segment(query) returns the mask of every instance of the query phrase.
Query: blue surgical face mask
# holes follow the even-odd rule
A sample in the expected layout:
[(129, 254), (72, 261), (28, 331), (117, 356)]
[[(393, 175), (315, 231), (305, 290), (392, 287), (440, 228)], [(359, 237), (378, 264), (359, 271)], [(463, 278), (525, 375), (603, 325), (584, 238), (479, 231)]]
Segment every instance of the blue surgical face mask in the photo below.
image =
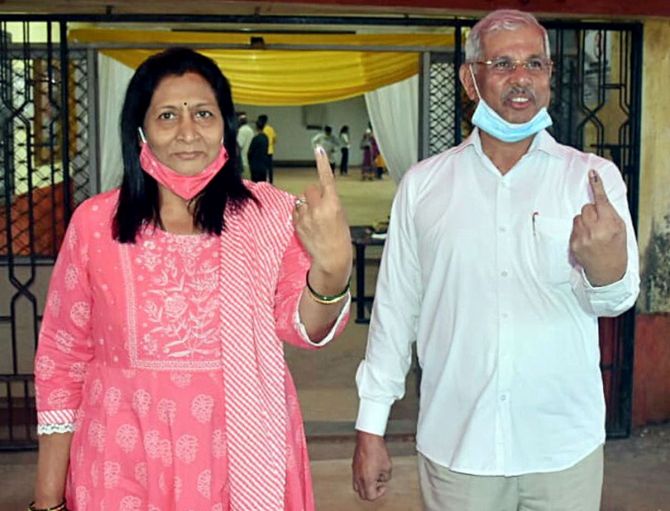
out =
[(479, 128), (495, 138), (505, 142), (512, 143), (520, 141), (530, 137), (553, 124), (551, 117), (547, 111), (546, 107), (542, 107), (531, 120), (521, 124), (511, 123), (505, 120), (486, 103), (480, 93), (472, 70), (472, 66), (469, 66), (470, 71), (479, 100), (477, 107), (472, 118), (472, 123)]

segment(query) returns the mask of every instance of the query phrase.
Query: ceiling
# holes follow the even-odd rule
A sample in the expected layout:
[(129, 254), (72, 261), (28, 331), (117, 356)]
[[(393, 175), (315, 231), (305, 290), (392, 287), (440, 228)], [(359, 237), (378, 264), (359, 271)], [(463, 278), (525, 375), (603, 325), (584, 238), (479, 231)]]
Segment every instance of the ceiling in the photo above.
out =
[(644, 0), (640, 1), (620, 0), (399, 0), (286, 0), (279, 1), (180, 0), (0, 0), (0, 13), (124, 15), (134, 14), (205, 15), (281, 16), (320, 15), (344, 16), (353, 15), (392, 16), (422, 16), (451, 17), (455, 15), (476, 16), (496, 8), (516, 8), (542, 14), (558, 14), (562, 17), (598, 17), (615, 18), (655, 16), (670, 16), (670, 0)]

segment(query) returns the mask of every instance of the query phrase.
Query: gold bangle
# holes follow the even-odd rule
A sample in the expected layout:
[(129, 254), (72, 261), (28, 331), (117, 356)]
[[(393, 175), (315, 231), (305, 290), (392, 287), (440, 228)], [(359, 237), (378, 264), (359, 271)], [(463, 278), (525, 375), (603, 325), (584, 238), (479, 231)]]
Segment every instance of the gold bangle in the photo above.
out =
[(339, 302), (343, 300), (347, 295), (349, 291), (350, 287), (349, 281), (344, 289), (344, 290), (339, 293), (335, 295), (323, 295), (315, 291), (311, 286), (309, 282), (309, 272), (307, 272), (305, 280), (306, 282), (306, 286), (312, 299), (318, 303), (326, 305), (334, 304)]
[(30, 503), (28, 507), (28, 511), (66, 511), (66, 501), (64, 500), (57, 505), (52, 507), (44, 508), (35, 508), (34, 505), (34, 501)]

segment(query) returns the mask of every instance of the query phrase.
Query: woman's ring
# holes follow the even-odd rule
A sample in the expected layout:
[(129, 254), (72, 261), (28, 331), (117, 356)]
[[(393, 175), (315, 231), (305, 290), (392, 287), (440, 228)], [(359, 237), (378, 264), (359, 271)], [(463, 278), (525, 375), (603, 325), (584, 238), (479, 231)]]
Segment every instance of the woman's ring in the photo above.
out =
[(303, 198), (296, 198), (295, 203), (295, 207), (298, 208), (299, 208), (307, 203), (305, 199)]

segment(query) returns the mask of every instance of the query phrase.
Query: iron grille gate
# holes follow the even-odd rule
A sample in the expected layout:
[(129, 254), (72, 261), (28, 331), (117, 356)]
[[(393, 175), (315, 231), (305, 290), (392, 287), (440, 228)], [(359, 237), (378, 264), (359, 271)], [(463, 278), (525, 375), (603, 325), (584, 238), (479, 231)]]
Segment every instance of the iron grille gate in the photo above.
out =
[[(22, 42), (13, 42), (10, 38), (7, 23), (1, 22), (0, 27), (0, 166), (2, 173), (0, 197), (0, 449), (17, 449), (35, 446), (34, 417), (33, 357), (50, 271), (72, 209), (91, 194), (89, 172), (91, 155), (88, 87), (89, 61), (85, 51), (68, 48), (64, 37), (62, 43), (54, 42), (56, 23), (21, 23)], [(46, 33), (46, 43), (32, 44), (30, 38), (33, 31)]]
[[(95, 51), (67, 45), (67, 22), (53, 16), (19, 20), (24, 39), (12, 42), (8, 37), (7, 22), (0, 18), (0, 258), (0, 450), (33, 448), (35, 444), (32, 363), (50, 270), (73, 207), (98, 190), (97, 139), (95, 87)], [(609, 157), (620, 167), (626, 181), (633, 218), (636, 225), (639, 168), (642, 28), (639, 24), (589, 24), (548, 22), (555, 68), (551, 113), (554, 119), (554, 134), (559, 141)], [(473, 22), (461, 20), (428, 20), (426, 24), (453, 28), (456, 44), (453, 53), (423, 53), (421, 82), (420, 149), (422, 156), (432, 155), (460, 142), (469, 131), (467, 106), (458, 79), (463, 29)], [(625, 436), (630, 433), (634, 315), (632, 311), (603, 325), (601, 337), (603, 379), (607, 392), (607, 429), (610, 437)], [(46, 34), (46, 43), (31, 44), (30, 33), (39, 25)], [(323, 23), (323, 17), (281, 19), (285, 23)], [(363, 24), (403, 24), (396, 20), (368, 18), (358, 20)], [(212, 21), (212, 17), (180, 17), (178, 21)], [(149, 21), (144, 17), (127, 17), (115, 21)], [(344, 18), (327, 18), (334, 24), (352, 23)], [(260, 22), (229, 17), (226, 21)], [(157, 18), (150, 21), (169, 21)]]

